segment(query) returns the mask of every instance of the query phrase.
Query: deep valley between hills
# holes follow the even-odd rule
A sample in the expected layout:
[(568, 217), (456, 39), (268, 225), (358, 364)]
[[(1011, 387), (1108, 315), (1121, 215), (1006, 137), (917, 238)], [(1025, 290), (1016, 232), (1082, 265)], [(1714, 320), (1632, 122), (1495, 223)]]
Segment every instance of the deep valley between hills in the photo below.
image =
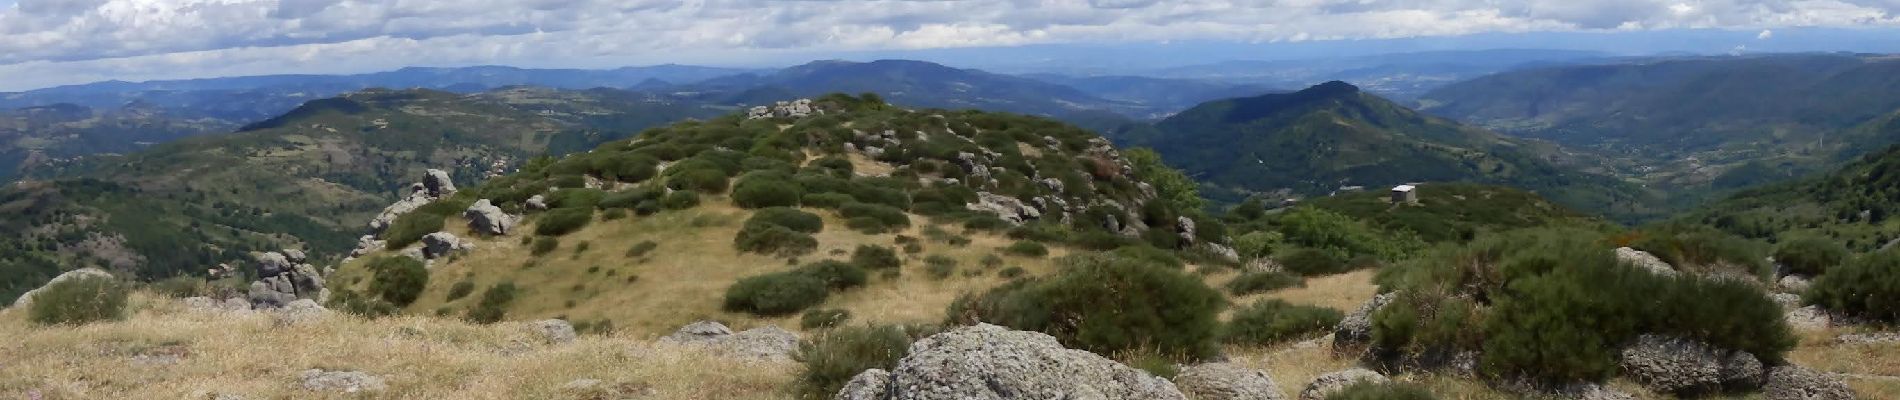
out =
[[(1403, 399), (1900, 398), (1900, 221), (1900, 155), (1893, 116), (1891, 59), (1843, 55), (1782, 55), (1550, 66), (1503, 72), (1429, 90), (1412, 105), (1338, 80), (1280, 93), (1253, 85), (1011, 76), (917, 62), (820, 62), (778, 71), (636, 70), (572, 79), (680, 79), (623, 89), (504, 86), (479, 90), (369, 89), (347, 80), (328, 83), (337, 93), (252, 121), (239, 111), (61, 106), (8, 109), (0, 156), (23, 154), (0, 201), (0, 300), (0, 394), (46, 399), (136, 398), (1011, 399)], [(1814, 73), (1753, 88), (1708, 84), (1797, 68)], [(1747, 93), (1772, 97), (1721, 109), (1686, 100), (1714, 85), (1728, 102)], [(1822, 101), (1849, 87), (1866, 94), (1848, 104)], [(150, 145), (124, 146), (98, 136), (153, 138)], [(1681, 86), (1632, 84), (1661, 76)], [(283, 98), (260, 88), (241, 98)]]

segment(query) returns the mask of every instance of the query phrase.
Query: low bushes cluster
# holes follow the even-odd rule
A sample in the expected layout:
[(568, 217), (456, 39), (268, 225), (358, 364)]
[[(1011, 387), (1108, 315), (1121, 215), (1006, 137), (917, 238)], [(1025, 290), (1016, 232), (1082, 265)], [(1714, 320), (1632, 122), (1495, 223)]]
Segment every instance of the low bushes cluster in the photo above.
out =
[(1778, 245), (1774, 252), (1775, 261), (1787, 267), (1790, 273), (1812, 276), (1822, 275), (1827, 269), (1840, 264), (1847, 258), (1848, 249), (1840, 243), (1820, 237), (1800, 237), (1787, 240)]
[(745, 222), (744, 226), (735, 237), (735, 247), (744, 252), (791, 257), (807, 254), (816, 249), (817, 241), (809, 234), (819, 232), (823, 227), (822, 219), (816, 215), (785, 207), (772, 207), (758, 210)]
[(781, 174), (759, 173), (754, 173), (740, 179), (733, 189), (732, 198), (735, 204), (744, 208), (787, 207), (795, 207), (800, 205), (802, 193), (800, 187), (789, 181), (790, 177)]
[(594, 209), (590, 206), (585, 208), (556, 208), (541, 215), (536, 222), (535, 234), (546, 236), (559, 236), (578, 231), (592, 221)]
[(1349, 272), (1348, 265), (1344, 261), (1336, 257), (1332, 253), (1312, 248), (1303, 248), (1290, 251), (1275, 260), (1287, 270), (1305, 276), (1321, 276)]
[(857, 265), (839, 261), (826, 260), (808, 264), (793, 270), (744, 278), (727, 288), (724, 303), (725, 310), (768, 316), (786, 315), (804, 310), (821, 303), (827, 298), (832, 290), (843, 290), (862, 286), (868, 282), (868, 273)]
[(865, 269), (872, 270), (895, 269), (901, 267), (902, 263), (895, 250), (889, 247), (865, 244), (857, 247), (852, 254), (851, 259), (853, 264)]
[(518, 289), (513, 282), (504, 282), (493, 286), (483, 292), (476, 305), (467, 312), (466, 319), (472, 322), (484, 324), (499, 322), (505, 317), (507, 308), (512, 304), (518, 295)]
[(839, 211), (841, 215), (847, 218), (848, 224), (852, 229), (872, 234), (883, 233), (908, 227), (910, 223), (908, 217), (902, 209), (883, 204), (867, 203), (848, 203), (840, 206)]
[(1235, 296), (1243, 296), (1252, 294), (1269, 292), (1286, 288), (1304, 286), (1303, 278), (1299, 275), (1285, 272), (1276, 271), (1272, 272), (1251, 272), (1243, 273), (1227, 284), (1228, 292)]
[(78, 325), (101, 321), (117, 320), (125, 315), (130, 290), (128, 286), (112, 278), (88, 276), (76, 279), (70, 279), (50, 285), (35, 293), (29, 307), (28, 318), (34, 322), (46, 325), (56, 325), (69, 324)]
[(1034, 257), (1038, 258), (1047, 256), (1049, 251), (1045, 245), (1034, 241), (1023, 240), (1013, 243), (1002, 250), (1007, 253), (1014, 255), (1028, 257)]
[(843, 324), (851, 318), (851, 312), (841, 309), (814, 309), (804, 312), (800, 319), (800, 325), (801, 329), (808, 330), (826, 329), (835, 327)]
[(421, 261), (405, 256), (385, 256), (369, 261), (365, 268), (373, 273), (373, 278), (370, 283), (369, 292), (399, 308), (407, 306), (416, 300), (427, 285), (430, 274)]
[(1888, 250), (1865, 255), (1830, 270), (1816, 279), (1805, 296), (1806, 301), (1828, 309), (1891, 323), (1900, 322), (1900, 251)]
[(1444, 248), (1403, 267), (1384, 269), (1378, 278), (1383, 290), (1400, 293), (1394, 302), (1373, 315), (1373, 341), (1384, 350), (1401, 353), (1476, 350), (1482, 354), (1480, 370), (1497, 377), (1528, 378), (1553, 383), (1602, 380), (1616, 372), (1618, 347), (1642, 334), (1660, 334), (1698, 340), (1720, 348), (1749, 352), (1767, 363), (1777, 363), (1796, 340), (1783, 320), (1781, 308), (1759, 288), (1743, 281), (1666, 277), (1620, 263), (1600, 234), (1582, 230), (1532, 229), (1483, 236), (1467, 246)]
[(1340, 311), (1328, 308), (1292, 304), (1276, 299), (1264, 299), (1235, 311), (1224, 332), (1224, 339), (1231, 343), (1258, 345), (1268, 345), (1308, 337), (1320, 332), (1330, 331), (1344, 317)]
[(813, 340), (802, 344), (797, 357), (806, 366), (800, 376), (799, 391), (801, 397), (809, 399), (831, 399), (851, 378), (868, 369), (894, 370), (898, 361), (907, 355), (911, 342), (935, 332), (935, 328), (882, 325), (838, 328), (827, 332)]
[(1648, 252), (1681, 270), (1702, 276), (1721, 274), (1748, 276), (1765, 281), (1773, 275), (1772, 266), (1765, 261), (1768, 252), (1760, 243), (1712, 229), (1698, 229), (1680, 228), (1684, 230), (1667, 230), (1646, 232), (1629, 246)]
[(1069, 346), (1104, 354), (1137, 349), (1147, 349), (1188, 358), (1206, 357), (1216, 353), (1219, 322), (1216, 315), (1227, 305), (1224, 297), (1197, 278), (1175, 269), (1160, 267), (1143, 260), (1117, 258), (1101, 254), (1084, 254), (1059, 258), (1060, 272), (1050, 277), (1016, 280), (979, 295), (967, 295), (954, 302), (948, 313), (953, 323), (982, 321), (1024, 330), (1040, 331), (1054, 336)]

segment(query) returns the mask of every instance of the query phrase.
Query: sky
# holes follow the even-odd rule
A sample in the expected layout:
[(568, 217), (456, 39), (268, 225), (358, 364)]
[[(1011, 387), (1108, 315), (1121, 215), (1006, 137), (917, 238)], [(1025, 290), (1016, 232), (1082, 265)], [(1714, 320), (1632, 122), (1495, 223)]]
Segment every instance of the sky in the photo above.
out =
[[(1402, 49), (1412, 45), (1541, 47), (1564, 46), (1630, 53), (1655, 40), (1707, 52), (1771, 49), (1889, 51), (1900, 30), (1900, 0), (1054, 0), (688, 0), (0, 0), (0, 91), (114, 79), (135, 80), (291, 73), (358, 73), (412, 66), (497, 65), (594, 68), (672, 63), (753, 67), (795, 64), (800, 60), (876, 55), (965, 54), (975, 66), (1026, 53), (1000, 50), (1073, 46), (1077, 48), (1233, 49), (1235, 59), (1273, 58), (1280, 50), (1326, 53), (1328, 49)], [(1791, 47), (1777, 43), (1801, 41), (1784, 32), (1832, 32)], [(959, 49), (1000, 49), (996, 52), (955, 53)]]

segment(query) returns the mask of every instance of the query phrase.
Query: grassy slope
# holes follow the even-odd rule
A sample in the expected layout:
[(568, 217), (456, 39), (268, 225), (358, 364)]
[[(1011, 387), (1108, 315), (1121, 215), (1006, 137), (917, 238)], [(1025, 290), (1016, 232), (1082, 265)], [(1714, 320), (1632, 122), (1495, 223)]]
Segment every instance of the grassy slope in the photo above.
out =
[(1374, 190), (1313, 199), (1302, 204), (1352, 217), (1388, 230), (1413, 232), (1429, 242), (1453, 242), (1467, 240), (1476, 233), (1487, 230), (1505, 230), (1528, 227), (1560, 225), (1603, 225), (1603, 221), (1573, 211), (1530, 192), (1506, 187), (1464, 183), (1424, 184), (1417, 189), (1418, 204), (1398, 205), (1391, 203), (1387, 191)]

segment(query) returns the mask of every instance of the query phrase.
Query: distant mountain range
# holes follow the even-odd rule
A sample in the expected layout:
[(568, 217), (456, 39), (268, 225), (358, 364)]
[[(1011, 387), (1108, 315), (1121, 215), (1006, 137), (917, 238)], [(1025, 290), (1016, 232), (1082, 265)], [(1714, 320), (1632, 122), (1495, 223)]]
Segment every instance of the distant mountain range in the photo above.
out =
[(1630, 218), (1653, 212), (1653, 195), (1631, 184), (1569, 166), (1563, 153), (1549, 144), (1510, 138), (1445, 119), (1424, 115), (1343, 82), (1330, 82), (1296, 92), (1214, 101), (1197, 106), (1156, 123), (1129, 125), (1110, 136), (1125, 146), (1152, 147), (1173, 165), (1202, 182), (1208, 197), (1232, 201), (1255, 195), (1299, 197), (1330, 194), (1355, 188), (1380, 190), (1403, 183), (1460, 181), (1502, 184), (1535, 191), (1558, 202), (1577, 209)]
[(1618, 162), (1611, 164), (1622, 174), (1664, 187), (1729, 189), (1821, 171), (1900, 139), (1900, 126), (1892, 123), (1900, 112), (1900, 58), (1857, 54), (1788, 54), (1763, 56), (1660, 58), (1613, 64), (1535, 68), (1497, 74), (1441, 87), (1420, 98), (1421, 110), (1516, 135), (1551, 140), (1578, 150), (1592, 152)]

